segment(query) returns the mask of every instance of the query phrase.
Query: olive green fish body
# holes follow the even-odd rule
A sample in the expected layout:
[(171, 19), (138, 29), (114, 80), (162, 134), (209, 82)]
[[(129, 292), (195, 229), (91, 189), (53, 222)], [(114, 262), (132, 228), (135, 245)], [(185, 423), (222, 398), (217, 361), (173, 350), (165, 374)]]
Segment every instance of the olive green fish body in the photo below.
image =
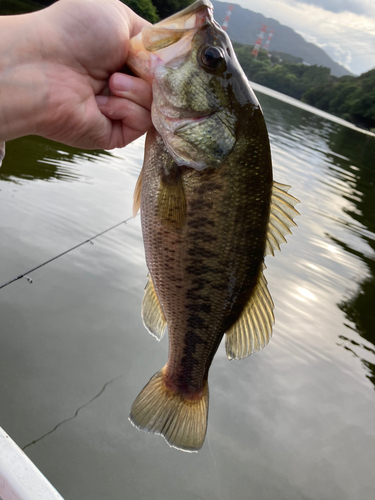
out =
[(210, 1), (200, 0), (183, 11), (151, 28), (147, 28), (131, 42), (129, 63), (133, 70), (152, 83), (154, 99), (152, 109), (153, 127), (146, 137), (144, 165), (135, 192), (135, 213), (140, 205), (144, 244), (149, 275), (142, 306), (142, 316), (146, 328), (160, 340), (168, 326), (169, 352), (166, 366), (152, 377), (133, 403), (130, 419), (138, 428), (163, 435), (170, 445), (186, 451), (196, 451), (202, 446), (206, 432), (208, 409), (208, 371), (222, 338), (226, 333), (226, 352), (229, 359), (241, 359), (264, 347), (270, 339), (273, 322), (273, 305), (263, 273), (265, 255), (277, 250), (294, 224), (292, 219), (298, 213), (293, 207), (298, 201), (287, 193), (288, 187), (273, 182), (269, 140), (261, 108), (237, 60), (228, 37), (212, 18)]
[[(254, 141), (264, 145), (265, 152), (256, 147), (258, 156), (254, 157), (254, 147), (248, 140), (238, 141), (237, 146), (220, 169), (211, 168), (201, 171), (177, 166), (169, 155), (169, 161), (178, 172), (178, 179), (169, 179), (165, 167), (165, 159), (168, 155), (163, 140), (155, 130), (149, 133), (142, 181), (141, 204), (142, 224), (147, 265), (167, 321), (170, 346), (166, 373), (171, 385), (190, 394), (201, 391), (206, 381), (209, 367), (224, 334), (238, 318), (249, 299), (257, 281), (264, 255), (267, 224), (269, 213), (272, 179), (271, 165), (267, 137), (260, 126), (257, 137), (252, 133)], [(160, 191), (169, 189), (169, 182), (181, 183), (186, 205), (185, 221), (182, 227), (164, 218), (159, 209)]]

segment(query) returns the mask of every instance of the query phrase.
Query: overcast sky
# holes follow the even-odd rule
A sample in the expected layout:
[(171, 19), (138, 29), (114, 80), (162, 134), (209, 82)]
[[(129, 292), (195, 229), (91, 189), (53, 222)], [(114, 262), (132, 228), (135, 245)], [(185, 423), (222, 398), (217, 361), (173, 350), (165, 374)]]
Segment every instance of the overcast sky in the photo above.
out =
[(233, 0), (233, 3), (239, 4), (243, 7), (275, 19), (281, 23), (292, 28), (303, 36), (307, 41), (312, 42), (324, 49), (331, 58), (345, 66), (355, 74), (360, 74), (375, 67), (375, 0)]

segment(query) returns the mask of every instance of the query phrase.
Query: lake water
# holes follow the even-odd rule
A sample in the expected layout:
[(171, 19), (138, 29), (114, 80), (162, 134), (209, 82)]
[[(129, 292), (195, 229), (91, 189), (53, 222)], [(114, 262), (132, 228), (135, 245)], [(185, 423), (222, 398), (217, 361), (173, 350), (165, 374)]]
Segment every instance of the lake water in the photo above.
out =
[[(188, 454), (170, 448), (161, 437), (137, 431), (127, 419), (132, 402), (149, 378), (166, 363), (168, 339), (158, 343), (143, 327), (139, 312), (147, 273), (138, 216), (30, 273), (31, 283), (24, 277), (0, 290), (0, 425), (20, 445), (66, 500), (172, 499), (337, 500), (365, 500), (375, 498), (375, 138), (273, 97), (257, 86), (269, 131), (273, 155), (275, 180), (292, 185), (291, 194), (300, 199), (298, 226), (275, 258), (267, 257), (266, 275), (276, 308), (273, 339), (264, 350), (244, 360), (229, 362), (221, 345), (210, 372), (210, 409), (207, 439), (199, 454)], [(115, 152), (83, 152), (39, 138), (29, 137), (7, 143), (7, 155), (0, 171), (0, 286), (131, 216), (132, 194), (143, 159), (143, 139)]]

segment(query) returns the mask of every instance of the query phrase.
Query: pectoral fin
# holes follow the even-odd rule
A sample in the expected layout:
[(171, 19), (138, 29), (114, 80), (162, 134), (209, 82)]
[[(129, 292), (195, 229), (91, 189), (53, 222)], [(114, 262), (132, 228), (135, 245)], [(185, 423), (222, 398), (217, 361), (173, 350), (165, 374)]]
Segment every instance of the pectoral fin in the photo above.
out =
[(161, 223), (166, 227), (177, 230), (181, 229), (184, 226), (186, 217), (186, 202), (184, 188), (179, 167), (176, 166), (169, 171), (167, 175), (161, 177), (158, 195), (158, 213)]
[(135, 190), (133, 196), (133, 216), (134, 218), (137, 214), (140, 208), (141, 200), (141, 189), (142, 185), (143, 167), (142, 168), (142, 169), (136, 183)]
[(263, 348), (268, 344), (272, 334), (272, 327), (274, 323), (274, 317), (273, 313), (274, 305), (271, 296), (267, 287), (267, 282), (262, 270), (259, 275), (258, 282), (250, 299), (239, 318), (226, 333), (225, 342), (226, 352), (228, 359), (242, 359)]
[(166, 325), (166, 320), (152, 281), (151, 276), (149, 276), (148, 283), (146, 284), (144, 296), (142, 304), (142, 318), (144, 325), (149, 332), (159, 340), (161, 340), (164, 334)]
[(297, 225), (294, 221), (293, 218), (301, 214), (293, 207), (300, 201), (288, 193), (290, 186), (274, 182), (273, 185), (271, 197), (271, 208), (268, 226), (265, 254), (274, 256), (275, 249), (280, 251), (280, 244), (281, 244), (287, 241), (284, 235), (292, 234), (290, 228)]

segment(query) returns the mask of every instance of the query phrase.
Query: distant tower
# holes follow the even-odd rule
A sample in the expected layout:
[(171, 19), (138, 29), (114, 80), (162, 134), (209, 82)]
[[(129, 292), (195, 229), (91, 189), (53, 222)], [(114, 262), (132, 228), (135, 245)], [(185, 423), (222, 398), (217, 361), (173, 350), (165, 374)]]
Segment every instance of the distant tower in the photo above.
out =
[(265, 46), (264, 44), (264, 49), (268, 51), (269, 49), (270, 42), (274, 34), (274, 30), (271, 30), (266, 41)]
[(231, 14), (232, 16), (233, 5), (229, 5), (228, 9), (226, 13), (225, 19), (221, 27), (225, 32), (227, 29), (227, 28), (229, 21)]
[(262, 24), (261, 32), (260, 33), (257, 40), (251, 53), (252, 54), (257, 58), (259, 50), (259, 49), (261, 46), (264, 35), (268, 26)]

